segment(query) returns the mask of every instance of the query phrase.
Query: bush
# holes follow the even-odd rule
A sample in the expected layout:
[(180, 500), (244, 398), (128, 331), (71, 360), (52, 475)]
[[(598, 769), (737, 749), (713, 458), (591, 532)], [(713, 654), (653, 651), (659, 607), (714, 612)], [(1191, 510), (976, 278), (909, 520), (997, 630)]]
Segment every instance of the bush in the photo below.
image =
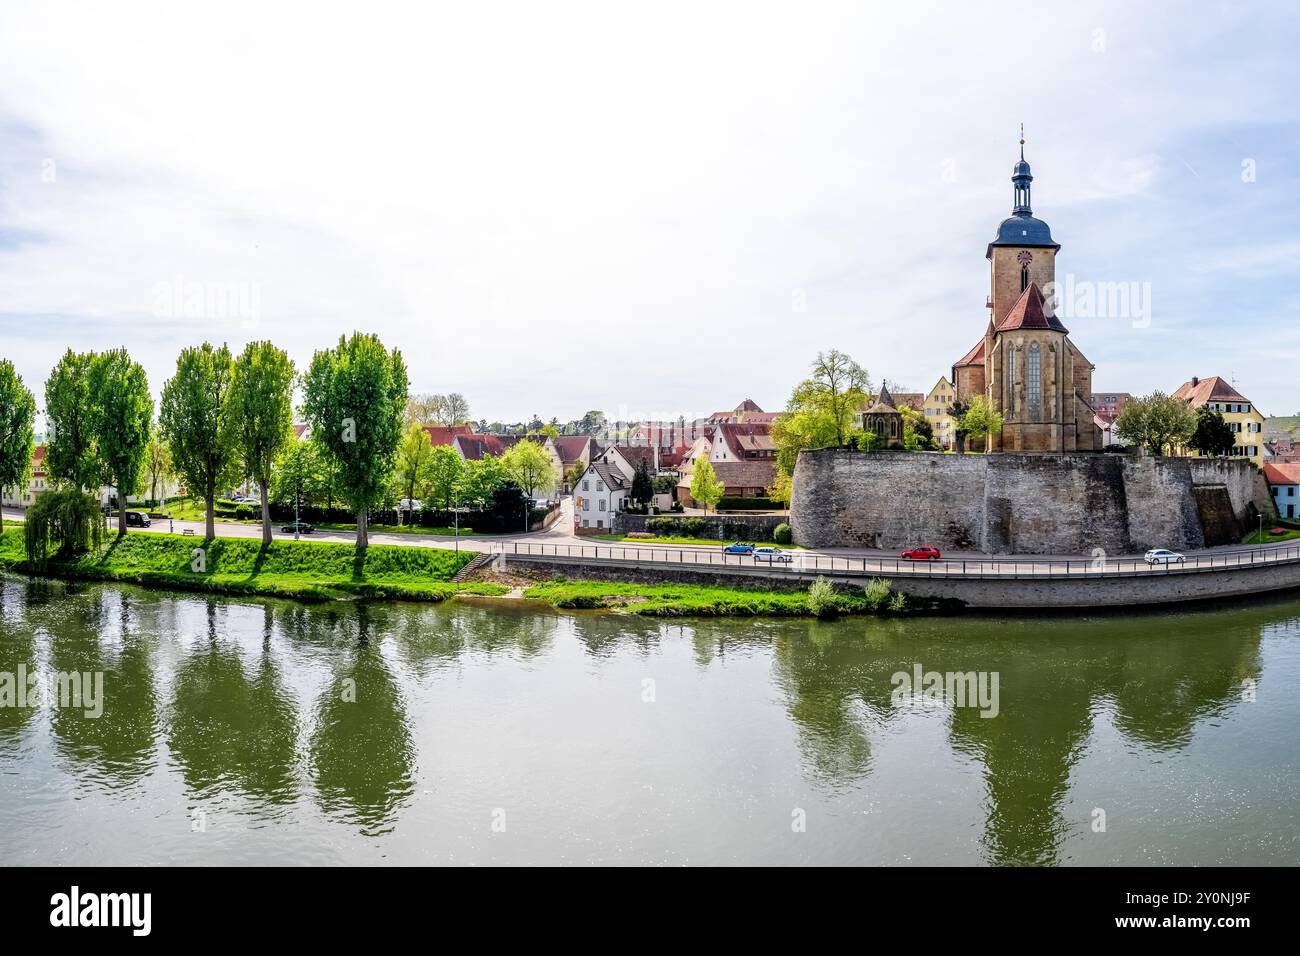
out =
[(690, 517), (681, 521), (681, 529), (684, 534), (691, 537), (698, 537), (706, 531), (707, 523), (704, 519), (696, 517)]
[(252, 505), (246, 504), (240, 504), (234, 508), (234, 515), (236, 519), (243, 520), (251, 520), (256, 516)]
[(788, 523), (782, 522), (775, 527), (772, 534), (773, 540), (778, 544), (789, 545), (792, 540), (792, 531), (791, 527)]
[(785, 507), (782, 503), (767, 497), (735, 497), (723, 496), (717, 503), (716, 510), (720, 511), (727, 510), (780, 510)]
[(864, 595), (868, 608), (873, 611), (877, 611), (881, 609), (889, 598), (891, 593), (891, 583), (889, 579), (874, 578), (864, 586)]
[(665, 535), (674, 535), (679, 533), (680, 529), (678, 520), (673, 518), (651, 518), (645, 522), (645, 526), (646, 531)]
[(889, 602), (889, 610), (893, 612), (900, 613), (906, 609), (906, 596), (902, 593), (894, 593)]
[(818, 617), (825, 619), (833, 618), (838, 610), (835, 590), (832, 584), (823, 578), (817, 578), (809, 587), (807, 599), (809, 610)]
[(66, 559), (82, 555), (99, 546), (106, 529), (104, 515), (95, 497), (74, 489), (65, 489), (40, 492), (26, 514), (23, 532), (25, 552), (28, 560), (38, 566), (43, 566), (53, 552), (57, 558)]

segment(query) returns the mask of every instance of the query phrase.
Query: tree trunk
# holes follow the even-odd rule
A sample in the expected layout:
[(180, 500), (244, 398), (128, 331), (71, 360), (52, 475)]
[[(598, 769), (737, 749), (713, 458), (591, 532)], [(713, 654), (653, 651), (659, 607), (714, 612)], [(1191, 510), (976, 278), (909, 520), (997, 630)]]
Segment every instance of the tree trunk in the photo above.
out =
[(367, 512), (366, 508), (358, 508), (357, 513), (357, 529), (356, 548), (363, 550), (368, 547)]
[(215, 539), (215, 493), (205, 496), (205, 502), (206, 508), (205, 513), (206, 537), (209, 541)]
[(126, 515), (126, 507), (125, 496), (120, 485), (116, 487), (118, 503), (118, 537), (125, 536), (127, 532)]
[(259, 480), (263, 529), (263, 533), (262, 537), (264, 546), (269, 546), (272, 541), (272, 529), (269, 508), (268, 482), (264, 480)]

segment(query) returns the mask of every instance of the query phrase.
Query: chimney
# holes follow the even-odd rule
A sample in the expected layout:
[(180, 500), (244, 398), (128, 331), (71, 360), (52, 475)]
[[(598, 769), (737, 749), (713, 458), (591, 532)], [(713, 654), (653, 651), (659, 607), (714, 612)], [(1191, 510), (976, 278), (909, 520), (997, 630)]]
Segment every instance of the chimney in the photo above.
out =
[(1199, 384), (1199, 378), (1194, 376), (1191, 381), (1192, 386), (1195, 387)]

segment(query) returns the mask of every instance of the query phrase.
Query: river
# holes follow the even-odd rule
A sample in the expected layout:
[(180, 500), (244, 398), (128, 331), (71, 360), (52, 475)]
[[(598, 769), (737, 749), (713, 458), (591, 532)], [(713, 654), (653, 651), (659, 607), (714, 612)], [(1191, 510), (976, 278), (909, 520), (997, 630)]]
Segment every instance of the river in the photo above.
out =
[[(1038, 618), (979, 616), (887, 619), (654, 620), (600, 613), (559, 613), (518, 600), (310, 605), (4, 577), (0, 581), (0, 859), (9, 864), (427, 864), (1300, 864), (1300, 601), (1272, 601), (1190, 612)], [(918, 674), (971, 674), (984, 699), (902, 694)], [(23, 672), (45, 684), (36, 701), (3, 697)], [(80, 703), (61, 693), (56, 675), (88, 675)], [(102, 675), (101, 714), (88, 717), (94, 674)]]

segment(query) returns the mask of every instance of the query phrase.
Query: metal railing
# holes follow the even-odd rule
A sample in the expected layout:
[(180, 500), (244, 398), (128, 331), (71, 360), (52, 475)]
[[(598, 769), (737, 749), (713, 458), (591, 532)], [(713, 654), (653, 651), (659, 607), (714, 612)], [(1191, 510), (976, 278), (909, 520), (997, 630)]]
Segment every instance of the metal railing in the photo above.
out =
[(493, 545), (492, 553), (523, 558), (606, 561), (642, 565), (680, 565), (720, 570), (729, 568), (793, 574), (827, 574), (847, 576), (900, 576), (1006, 578), (1093, 578), (1141, 575), (1167, 575), (1268, 567), (1300, 561), (1300, 545), (1247, 548), (1197, 554), (1175, 563), (1148, 564), (1144, 558), (1015, 559), (983, 558), (916, 561), (880, 556), (838, 556), (799, 551), (784, 551), (789, 560), (769, 561), (750, 554), (729, 554), (720, 548), (673, 548), (661, 546), (633, 546), (512, 542)]

